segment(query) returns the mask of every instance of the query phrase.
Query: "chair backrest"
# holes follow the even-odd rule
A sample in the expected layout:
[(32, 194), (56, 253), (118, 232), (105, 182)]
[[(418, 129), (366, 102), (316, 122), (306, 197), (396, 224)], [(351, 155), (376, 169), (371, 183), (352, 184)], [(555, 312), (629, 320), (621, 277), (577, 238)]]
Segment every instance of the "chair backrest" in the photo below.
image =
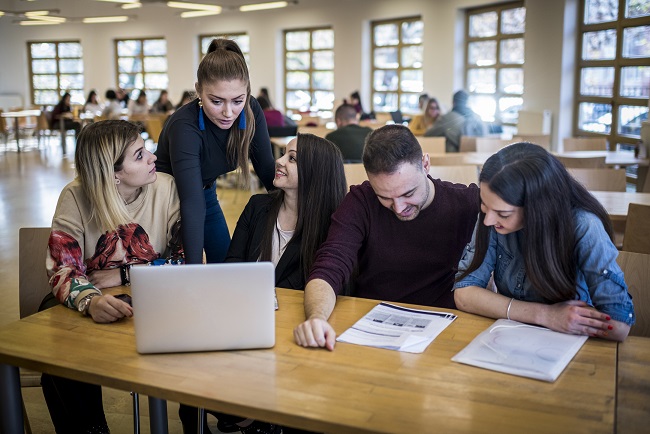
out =
[(444, 181), (449, 181), (454, 183), (458, 183), (468, 185), (472, 183), (478, 184), (478, 167), (475, 165), (460, 165), (456, 166), (430, 166), (429, 173), (433, 178), (438, 178)]
[(624, 273), (626, 283), (628, 287), (628, 291), (633, 298), (636, 317), (636, 323), (630, 328), (630, 335), (635, 336), (639, 336), (650, 337), (650, 255), (639, 253), (620, 251), (616, 261)]
[(589, 151), (593, 150), (602, 151), (607, 151), (607, 142), (606, 138), (602, 137), (575, 137), (573, 138), (564, 138), (563, 143), (563, 147), (565, 152), (574, 151)]
[(476, 147), (476, 143), (477, 137), (473, 136), (461, 136), (460, 141), (459, 148), (459, 152), (476, 152), (477, 148)]
[(631, 203), (628, 206), (628, 212), (625, 227), (625, 232), (623, 240), (623, 251), (650, 254), (650, 205), (646, 205)]
[(440, 155), (430, 156), (430, 164), (433, 166), (454, 166), (466, 164), (465, 161), (465, 156), (461, 153), (448, 153), (444, 155)]
[(346, 180), (348, 187), (352, 185), (357, 185), (362, 183), (368, 179), (367, 174), (364, 167), (362, 163), (349, 163), (344, 165), (344, 169)]
[(626, 192), (626, 176), (625, 169), (607, 169), (573, 168), (567, 168), (569, 173), (589, 190), (596, 191), (611, 191)]
[(164, 122), (162, 117), (155, 115), (150, 115), (145, 122), (147, 132), (154, 143), (158, 143), (159, 138), (162, 131)]
[(606, 168), (606, 157), (586, 157), (582, 158), (578, 157), (573, 157), (557, 156), (558, 160), (567, 168)]
[(30, 228), (28, 227), (19, 229), (19, 300), (20, 318), (36, 313), (43, 299), (51, 290), (45, 267), (46, 253), (51, 230), (49, 227), (45, 228)]
[(417, 139), (420, 144), (422, 148), (423, 153), (436, 154), (443, 154), (446, 152), (445, 147), (445, 137), (428, 137), (418, 136)]
[(476, 140), (476, 152), (484, 152), (495, 153), (504, 147), (514, 142), (510, 140), (505, 140), (496, 138), (492, 138), (478, 137)]
[(550, 135), (518, 135), (512, 138), (512, 143), (523, 142), (528, 142), (536, 144), (542, 147), (547, 150), (551, 150), (551, 142)]

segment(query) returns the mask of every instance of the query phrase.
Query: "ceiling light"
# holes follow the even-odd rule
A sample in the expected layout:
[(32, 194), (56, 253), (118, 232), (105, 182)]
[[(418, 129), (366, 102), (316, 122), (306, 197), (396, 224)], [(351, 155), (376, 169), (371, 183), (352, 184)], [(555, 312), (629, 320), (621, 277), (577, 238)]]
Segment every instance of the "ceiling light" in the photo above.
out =
[(130, 3), (124, 4), (120, 7), (123, 9), (131, 9), (140, 8), (142, 7), (142, 3), (138, 2), (133, 2), (135, 3)]
[(24, 16), (25, 15), (27, 17), (35, 17), (44, 16), (49, 14), (49, 11), (45, 10), (41, 10), (43, 11), (33, 11), (25, 12)]
[(168, 1), (167, 6), (175, 8), (187, 9), (191, 9), (203, 11), (210, 11), (220, 13), (222, 9), (222, 6), (203, 4), (195, 3), (191, 3), (172, 1)]
[(46, 21), (40, 20), (29, 20), (25, 21), (20, 21), (19, 24), (23, 26), (40, 25), (54, 25), (61, 24), (61, 22)]
[(68, 20), (64, 17), (44, 16), (35, 16), (31, 17), (28, 17), (32, 20), (37, 21), (43, 21), (55, 23), (63, 23), (67, 21)]
[(270, 9), (282, 8), (288, 6), (288, 1), (279, 1), (277, 2), (262, 3), (246, 5), (240, 7), (239, 10), (243, 12), (263, 10)]
[(221, 13), (217, 11), (211, 11), (197, 10), (195, 11), (189, 11), (183, 12), (179, 15), (183, 18), (189, 18), (206, 16), (217, 15)]
[(0, 17), (4, 15), (5, 15), (5, 13), (1, 11), (0, 12)]
[(131, 3), (135, 3), (138, 1), (136, 0), (96, 0), (99, 1), (107, 2), (120, 3), (128, 4)]
[(95, 17), (83, 18), (82, 21), (84, 23), (103, 23), (124, 22), (126, 21), (130, 18), (127, 16), (107, 16), (103, 17)]

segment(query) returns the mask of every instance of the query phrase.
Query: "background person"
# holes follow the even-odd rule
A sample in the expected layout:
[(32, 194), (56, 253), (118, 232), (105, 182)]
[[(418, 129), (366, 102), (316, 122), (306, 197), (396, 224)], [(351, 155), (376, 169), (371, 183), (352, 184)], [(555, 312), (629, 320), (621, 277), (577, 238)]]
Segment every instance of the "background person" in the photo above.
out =
[(430, 98), (425, 105), (422, 115), (414, 115), (408, 126), (415, 136), (422, 136), (427, 130), (433, 126), (436, 121), (440, 118), (441, 113), (440, 106), (436, 98)]
[(100, 104), (98, 98), (96, 90), (91, 90), (88, 95), (86, 102), (84, 105), (83, 110), (85, 112), (90, 112), (94, 114), (100, 114), (104, 108), (103, 104)]
[[(607, 212), (591, 194), (569, 174), (561, 163), (540, 146), (528, 143), (517, 143), (504, 148), (487, 160), (480, 175), (481, 210), (473, 237), (458, 266), (458, 278), (453, 288), (458, 309), (494, 318), (505, 318), (543, 326), (559, 332), (592, 336), (621, 341), (627, 336), (634, 321), (634, 309), (622, 272), (616, 261), (618, 253), (612, 241), (612, 228)], [(498, 292), (485, 290), (492, 273)]]
[(147, 115), (150, 111), (150, 107), (148, 103), (146, 93), (144, 90), (140, 90), (138, 96), (135, 101), (130, 101), (128, 108), (128, 112), (129, 116), (142, 116)]
[(174, 107), (168, 97), (168, 91), (163, 89), (160, 93), (159, 97), (154, 103), (151, 108), (150, 112), (155, 113), (168, 114), (174, 111)]
[(105, 97), (107, 102), (102, 112), (102, 117), (111, 120), (116, 120), (121, 118), (122, 112), (122, 107), (117, 99), (116, 93), (113, 89), (106, 90)]
[[(70, 130), (75, 130), (75, 138), (77, 138), (81, 130), (81, 124), (78, 122), (72, 119), (71, 102), (71, 93), (65, 92), (58, 104), (53, 108), (50, 128), (58, 130), (61, 129), (65, 131)], [(61, 122), (63, 122), (63, 126), (61, 126)]]
[(182, 93), (182, 94), (181, 98), (179, 102), (175, 107), (175, 110), (177, 110), (181, 107), (190, 102), (196, 99), (196, 94), (192, 91), (187, 90)]
[(355, 107), (349, 104), (343, 104), (337, 108), (335, 114), (336, 130), (327, 134), (325, 138), (335, 144), (341, 151), (345, 162), (361, 163), (364, 143), (366, 138), (373, 130), (368, 127), (360, 127), (358, 117)]
[(458, 90), (453, 97), (453, 106), (452, 110), (439, 118), (430, 129), (425, 132), (423, 136), (442, 136), (446, 137), (446, 152), (458, 152), (460, 147), (460, 140), (461, 136), (468, 136), (481, 137), (485, 135), (487, 131), (485, 125), (479, 116), (468, 107), (469, 94), (463, 90)]

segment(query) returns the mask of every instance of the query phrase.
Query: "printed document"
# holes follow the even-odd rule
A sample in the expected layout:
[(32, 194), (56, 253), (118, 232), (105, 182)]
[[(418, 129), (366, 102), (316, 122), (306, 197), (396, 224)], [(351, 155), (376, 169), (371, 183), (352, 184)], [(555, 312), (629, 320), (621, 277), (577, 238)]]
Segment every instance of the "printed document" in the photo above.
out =
[(336, 341), (414, 353), (420, 353), (450, 324), (458, 317), (454, 314), (441, 312), (411, 309), (386, 303), (380, 303), (350, 328), (337, 338)]
[(462, 350), (452, 358), (452, 361), (480, 367), (505, 373), (537, 379), (551, 382), (555, 381), (582, 346), (587, 339), (587, 336), (572, 335), (553, 331), (545, 328), (504, 319), (499, 319), (491, 326), (480, 334)]

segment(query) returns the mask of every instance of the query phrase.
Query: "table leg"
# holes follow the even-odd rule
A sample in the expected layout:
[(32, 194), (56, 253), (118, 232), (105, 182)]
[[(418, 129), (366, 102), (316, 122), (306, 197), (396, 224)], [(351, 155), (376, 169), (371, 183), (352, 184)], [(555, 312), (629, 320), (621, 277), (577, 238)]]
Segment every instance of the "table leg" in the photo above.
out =
[(62, 153), (64, 156), (67, 152), (67, 142), (66, 137), (65, 120), (63, 116), (61, 116), (60, 119), (60, 133), (61, 141)]
[(19, 121), (18, 117), (15, 117), (14, 119), (15, 125), (15, 129), (14, 133), (16, 141), (17, 151), (19, 153), (21, 152), (19, 140)]
[(166, 400), (152, 397), (148, 398), (149, 403), (150, 425), (151, 434), (168, 434), (168, 428), (167, 405)]
[(22, 408), (22, 398), (20, 386), (19, 371), (17, 367), (5, 364), (0, 364), (0, 432), (8, 434), (24, 434), (24, 426)]

